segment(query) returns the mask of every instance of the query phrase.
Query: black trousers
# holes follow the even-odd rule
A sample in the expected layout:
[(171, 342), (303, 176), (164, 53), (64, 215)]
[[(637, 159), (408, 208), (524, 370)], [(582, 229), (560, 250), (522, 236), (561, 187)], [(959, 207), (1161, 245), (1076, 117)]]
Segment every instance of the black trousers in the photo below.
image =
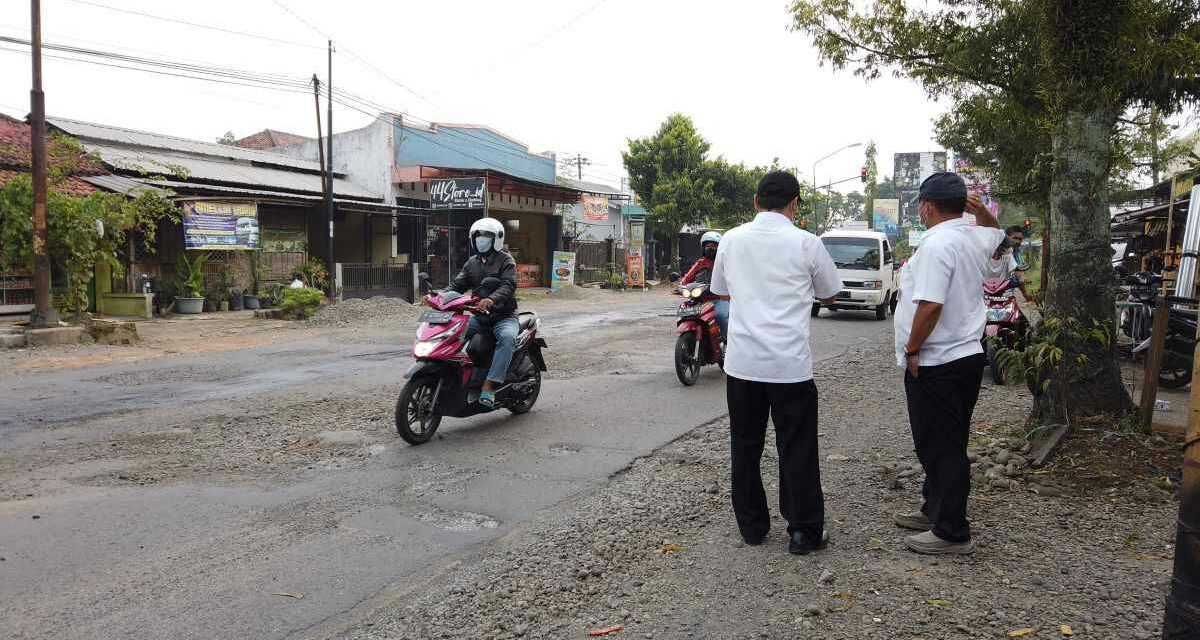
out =
[(779, 508), (788, 523), (788, 534), (801, 531), (813, 541), (820, 540), (824, 526), (824, 506), (820, 475), (817, 435), (818, 411), (818, 394), (814, 382), (788, 383), (768, 383), (749, 381), (727, 376), (727, 398), (731, 421), (732, 503), (736, 519), (743, 538), (754, 539), (764, 537), (770, 529), (770, 516), (761, 474), (760, 463), (765, 441), (768, 416), (774, 422), (779, 464)]
[(905, 386), (910, 423), (916, 452), (925, 473), (922, 511), (933, 523), (933, 532), (942, 539), (957, 542), (970, 540), (970, 530), (966, 515), (970, 484), (970, 465), (966, 453), (972, 414), (977, 401), (986, 359), (984, 355), (977, 354), (937, 366), (920, 366), (917, 378), (905, 371)]

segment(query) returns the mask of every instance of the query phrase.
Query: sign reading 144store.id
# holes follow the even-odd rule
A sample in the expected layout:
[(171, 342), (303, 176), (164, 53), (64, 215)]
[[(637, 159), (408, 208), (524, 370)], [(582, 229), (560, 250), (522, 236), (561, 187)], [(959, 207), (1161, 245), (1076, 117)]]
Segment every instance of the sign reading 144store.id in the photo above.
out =
[(456, 179), (434, 180), (429, 183), (430, 209), (481, 209), (485, 208), (486, 188), (485, 178), (458, 178)]
[(259, 248), (260, 234), (256, 202), (199, 201), (183, 203), (183, 225), (185, 249), (212, 250), (250, 250)]

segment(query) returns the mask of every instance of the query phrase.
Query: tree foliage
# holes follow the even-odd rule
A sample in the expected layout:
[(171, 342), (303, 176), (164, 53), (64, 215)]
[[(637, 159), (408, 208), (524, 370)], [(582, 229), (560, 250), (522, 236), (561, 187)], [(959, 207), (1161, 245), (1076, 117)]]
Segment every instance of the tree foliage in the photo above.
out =
[[(914, 8), (902, 0), (876, 0), (864, 9), (854, 0), (797, 0), (793, 5), (793, 28), (811, 37), (823, 61), (869, 79), (887, 72), (919, 82), (931, 97), (952, 97), (958, 106), (938, 122), (939, 138), (965, 154), (972, 162), (996, 171), (1005, 190), (1047, 203), (1051, 233), (1048, 243), (1053, 277), (1045, 296), (1045, 315), (1063, 323), (1067, 317), (1086, 326), (1111, 318), (1114, 293), (1110, 271), (1108, 192), (1122, 162), (1117, 140), (1124, 134), (1122, 117), (1152, 109), (1157, 117), (1169, 117), (1200, 96), (1200, 82), (1194, 61), (1200, 56), (1200, 1), (1114, 0), (1107, 2), (1079, 2), (1071, 0), (947, 0)], [(1097, 413), (1122, 413), (1131, 406), (1112, 356), (1086, 340), (1066, 345), (1059, 378), (1076, 380), (1060, 403), (1038, 402), (1033, 418), (1046, 421)]]
[[(126, 247), (130, 234), (136, 232), (145, 251), (153, 253), (157, 226), (164, 220), (178, 220), (177, 209), (171, 201), (148, 190), (133, 198), (114, 193), (96, 192), (82, 197), (66, 194), (63, 186), (81, 165), (93, 161), (80, 153), (49, 154), (47, 214), (50, 259), (67, 275), (65, 309), (78, 315), (88, 307), (87, 288), (96, 264), (107, 263), (117, 275), (124, 271), (117, 257), (118, 251)], [(29, 271), (33, 269), (32, 226), (33, 191), (31, 175), (19, 175), (0, 189), (0, 272), (15, 270)], [(77, 142), (59, 138), (56, 145), (73, 146), (78, 151)]]

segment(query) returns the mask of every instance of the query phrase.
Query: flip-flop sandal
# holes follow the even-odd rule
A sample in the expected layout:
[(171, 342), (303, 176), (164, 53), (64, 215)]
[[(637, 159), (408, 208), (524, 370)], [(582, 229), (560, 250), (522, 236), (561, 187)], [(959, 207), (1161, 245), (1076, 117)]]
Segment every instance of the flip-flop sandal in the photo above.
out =
[(495, 400), (495, 393), (490, 391), (481, 391), (479, 398), (479, 403), (484, 406), (490, 408), (494, 408)]

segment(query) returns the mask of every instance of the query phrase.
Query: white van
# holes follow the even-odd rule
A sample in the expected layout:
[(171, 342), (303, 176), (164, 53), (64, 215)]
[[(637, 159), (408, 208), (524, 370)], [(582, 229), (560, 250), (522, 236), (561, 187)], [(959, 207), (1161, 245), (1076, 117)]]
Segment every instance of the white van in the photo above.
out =
[[(832, 311), (843, 310), (873, 310), (877, 320), (886, 320), (890, 311), (894, 312), (898, 299), (899, 277), (892, 246), (886, 234), (877, 231), (863, 230), (835, 229), (822, 234), (821, 240), (837, 266), (842, 288), (833, 304), (825, 306)], [(817, 316), (822, 305), (814, 302), (811, 315)]]

